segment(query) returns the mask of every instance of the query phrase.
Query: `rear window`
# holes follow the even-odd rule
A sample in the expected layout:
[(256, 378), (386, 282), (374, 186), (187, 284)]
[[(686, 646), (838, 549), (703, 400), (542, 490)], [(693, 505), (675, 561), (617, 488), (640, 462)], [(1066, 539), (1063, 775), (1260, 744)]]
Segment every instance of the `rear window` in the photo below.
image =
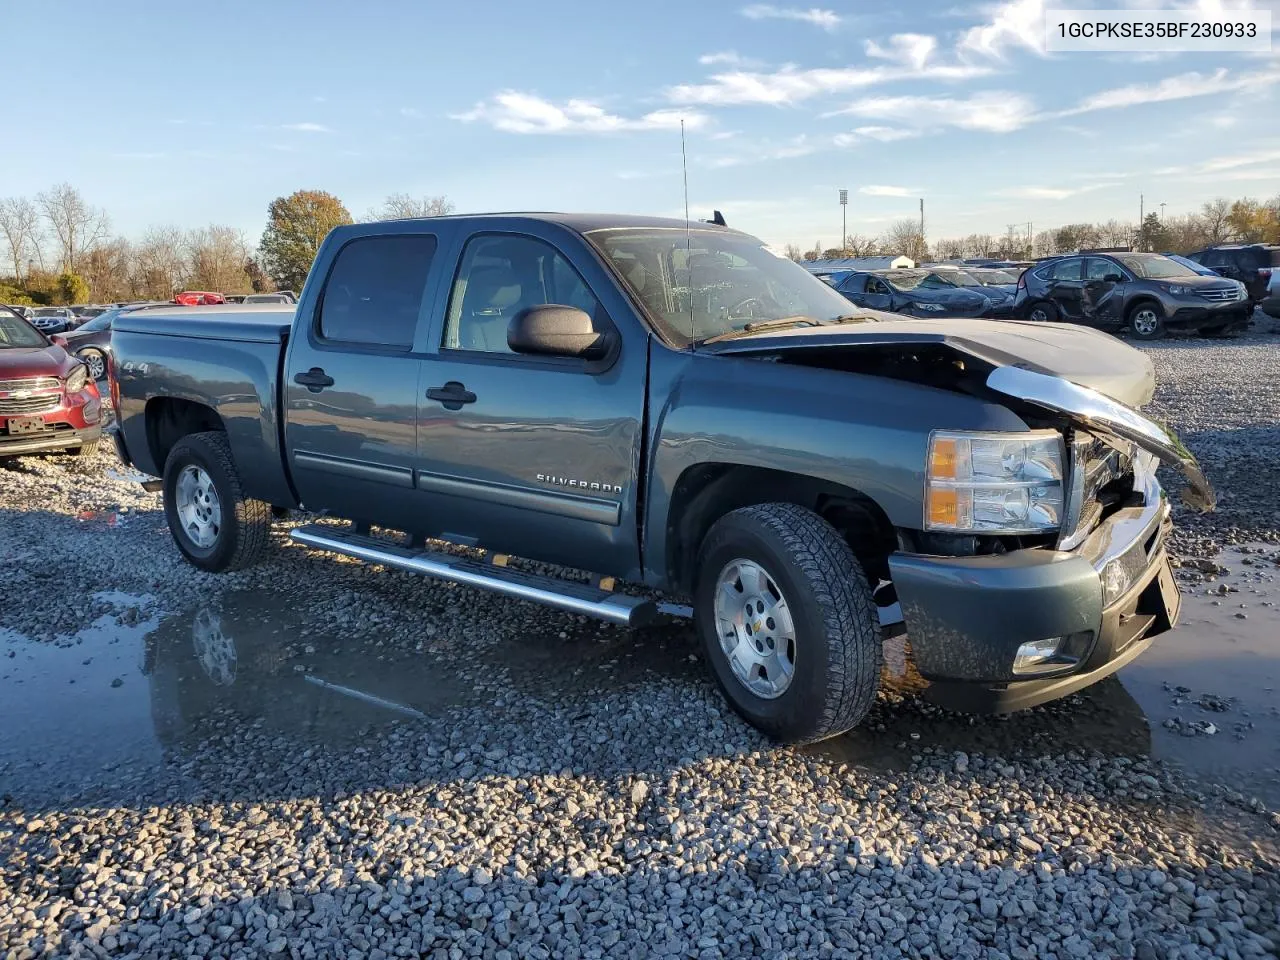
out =
[(388, 236), (356, 239), (341, 248), (328, 277), (319, 310), (319, 334), (326, 340), (408, 349), (412, 344), (426, 288), (426, 281), (437, 244), (434, 236)]

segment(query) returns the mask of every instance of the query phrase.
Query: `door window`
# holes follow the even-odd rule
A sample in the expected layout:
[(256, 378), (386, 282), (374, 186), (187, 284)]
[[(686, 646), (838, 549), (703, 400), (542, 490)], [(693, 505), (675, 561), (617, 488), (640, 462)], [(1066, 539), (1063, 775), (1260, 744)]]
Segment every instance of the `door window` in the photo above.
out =
[(890, 291), (886, 283), (878, 278), (872, 277), (867, 279), (867, 291), (870, 294), (883, 295), (890, 295)]
[(1082, 279), (1082, 260), (1078, 258), (1072, 258), (1054, 263), (1051, 274), (1052, 279), (1062, 281), (1078, 281)]
[(485, 235), (468, 241), (451, 294), (443, 346), (448, 349), (512, 354), (507, 342), (507, 330), (511, 319), (529, 306), (555, 304), (577, 307), (596, 319), (600, 314), (599, 303), (573, 266), (548, 243), (527, 236)]
[(867, 278), (861, 274), (852, 274), (844, 279), (838, 286), (839, 291), (843, 293), (863, 293)]
[(388, 347), (406, 351), (411, 347), (425, 295), (427, 278), (437, 244), (434, 236), (381, 236), (353, 240), (339, 250), (327, 280), (320, 303), (318, 325), (320, 336), (326, 340)]
[(1109, 261), (1095, 258), (1090, 258), (1087, 262), (1085, 280), (1102, 281), (1109, 275), (1116, 274), (1122, 274), (1122, 270), (1116, 265)]

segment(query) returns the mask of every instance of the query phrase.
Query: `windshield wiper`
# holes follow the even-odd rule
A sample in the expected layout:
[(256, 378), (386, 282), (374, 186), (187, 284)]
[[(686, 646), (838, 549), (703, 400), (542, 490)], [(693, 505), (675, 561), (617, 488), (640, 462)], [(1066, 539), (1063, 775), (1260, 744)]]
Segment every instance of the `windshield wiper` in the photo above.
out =
[(697, 341), (698, 343), (707, 344), (749, 335), (763, 330), (787, 328), (793, 326), (815, 326), (820, 325), (819, 321), (807, 316), (793, 316), (789, 317), (750, 322), (738, 329), (734, 329)]

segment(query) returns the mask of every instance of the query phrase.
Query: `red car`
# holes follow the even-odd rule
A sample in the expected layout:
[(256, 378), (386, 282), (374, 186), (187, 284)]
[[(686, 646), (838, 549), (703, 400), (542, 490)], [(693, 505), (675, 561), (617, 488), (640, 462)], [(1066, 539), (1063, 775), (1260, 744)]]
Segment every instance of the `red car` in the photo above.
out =
[(11, 456), (66, 450), (81, 456), (91, 456), (96, 450), (101, 432), (102, 400), (85, 364), (48, 339), (14, 311), (0, 306), (0, 459)]
[(185, 306), (207, 305), (226, 304), (225, 297), (219, 293), (200, 291), (184, 291), (174, 296), (174, 303)]

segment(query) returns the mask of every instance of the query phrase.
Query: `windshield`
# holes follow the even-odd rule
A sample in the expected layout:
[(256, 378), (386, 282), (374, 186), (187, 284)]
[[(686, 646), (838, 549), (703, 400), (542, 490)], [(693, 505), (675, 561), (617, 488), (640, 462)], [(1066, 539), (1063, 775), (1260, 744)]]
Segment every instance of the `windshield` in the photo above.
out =
[(940, 286), (965, 287), (979, 287), (984, 285), (980, 280), (967, 271), (956, 269), (936, 270), (931, 276), (922, 281), (919, 285), (928, 288), (936, 288)]
[(1138, 255), (1129, 254), (1115, 257), (1118, 261), (1139, 277), (1146, 279), (1169, 279), (1197, 277), (1195, 272), (1169, 258), (1158, 254)]
[(983, 285), (1011, 285), (1017, 283), (1017, 276), (1007, 271), (993, 268), (985, 268), (978, 270), (971, 271), (972, 275)]
[[(931, 276), (937, 276), (928, 271), (918, 270), (895, 270), (876, 274), (887, 281), (894, 287), (904, 291), (914, 289)], [(952, 285), (936, 282), (930, 286), (939, 287)]]
[(34, 316), (41, 317), (62, 317), (66, 314), (63, 308), (46, 307), (44, 308), (37, 308), (34, 312)]
[(89, 332), (94, 332), (109, 329), (112, 321), (121, 311), (119, 310), (112, 310), (101, 313), (78, 328), (76, 333)]
[(2, 310), (0, 314), (0, 349), (4, 348), (33, 347), (39, 348), (47, 345), (45, 338), (24, 320), (8, 310)]
[(593, 230), (587, 237), (613, 265), (633, 295), (670, 341), (682, 345), (746, 328), (748, 324), (793, 318), (824, 322), (850, 314), (855, 308), (841, 295), (793, 261), (770, 253), (757, 239), (713, 230), (656, 229)]

